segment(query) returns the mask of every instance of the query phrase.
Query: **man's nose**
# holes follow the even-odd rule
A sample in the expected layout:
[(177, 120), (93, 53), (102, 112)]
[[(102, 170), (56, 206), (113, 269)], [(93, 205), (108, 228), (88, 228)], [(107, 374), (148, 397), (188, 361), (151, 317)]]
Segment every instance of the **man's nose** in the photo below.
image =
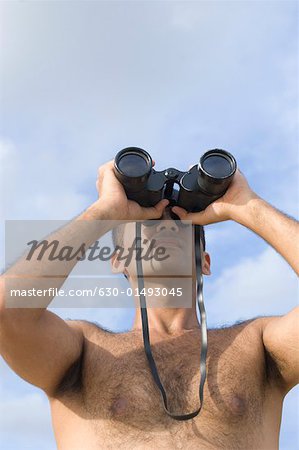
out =
[(179, 230), (179, 228), (175, 221), (169, 218), (161, 220), (156, 227), (157, 234), (163, 230), (169, 230), (173, 232), (178, 232)]

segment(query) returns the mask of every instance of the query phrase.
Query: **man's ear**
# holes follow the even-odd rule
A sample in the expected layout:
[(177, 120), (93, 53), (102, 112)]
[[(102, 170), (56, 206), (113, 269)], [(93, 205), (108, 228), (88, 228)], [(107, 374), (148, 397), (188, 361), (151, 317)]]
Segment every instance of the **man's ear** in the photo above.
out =
[(205, 275), (211, 275), (211, 269), (210, 271), (211, 266), (211, 262), (210, 255), (206, 252), (204, 250), (203, 254), (202, 263), (202, 273)]
[(125, 263), (125, 259), (121, 261), (119, 261), (118, 256), (118, 251), (117, 251), (112, 255), (111, 260), (111, 269), (112, 273), (122, 273), (126, 275), (128, 275), (127, 269), (126, 269), (124, 265)]

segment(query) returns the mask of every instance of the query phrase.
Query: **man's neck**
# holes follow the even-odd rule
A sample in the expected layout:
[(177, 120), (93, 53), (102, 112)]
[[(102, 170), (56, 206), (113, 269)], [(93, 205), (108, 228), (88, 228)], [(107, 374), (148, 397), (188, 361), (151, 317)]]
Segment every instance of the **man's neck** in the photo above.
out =
[[(195, 307), (190, 308), (148, 308), (147, 311), (149, 325), (150, 331), (153, 331), (160, 335), (174, 335), (181, 334), (182, 332), (196, 329), (200, 329)], [(143, 329), (142, 328), (140, 309), (136, 308), (134, 323), (132, 329), (134, 331)]]
[[(196, 286), (194, 279), (192, 285), (188, 294), (189, 294), (192, 299), (192, 307), (180, 307), (176, 308), (167, 306), (158, 308), (152, 307), (147, 307), (147, 312), (150, 331), (154, 331), (155, 333), (163, 336), (180, 334), (185, 331), (197, 329), (200, 329), (200, 325), (197, 317), (196, 308)], [(136, 306), (134, 321), (132, 331), (141, 330), (142, 326), (140, 308)], [(171, 304), (165, 300), (165, 305)]]

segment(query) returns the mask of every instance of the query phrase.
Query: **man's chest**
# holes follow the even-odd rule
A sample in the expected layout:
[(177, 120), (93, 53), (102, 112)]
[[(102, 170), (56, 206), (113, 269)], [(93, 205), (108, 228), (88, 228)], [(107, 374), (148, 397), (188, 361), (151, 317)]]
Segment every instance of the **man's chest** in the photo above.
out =
[[(104, 353), (94, 342), (87, 345), (82, 378), (82, 396), (86, 416), (92, 419), (102, 419), (115, 427), (127, 429), (132, 426), (135, 430), (149, 431), (176, 430), (179, 423), (168, 417), (164, 410), (161, 395), (153, 379), (142, 345), (134, 339), (117, 342), (113, 337), (111, 343), (107, 342)], [(209, 350), (207, 364), (207, 379), (204, 391), (204, 405), (201, 413), (193, 422), (212, 431), (215, 427), (224, 433), (227, 428), (239, 430), (260, 424), (264, 390), (264, 365), (263, 356), (258, 340), (253, 351), (251, 344), (235, 337), (226, 337), (227, 341), (220, 336), (212, 335), (209, 340)], [(169, 410), (176, 414), (184, 414), (197, 409), (199, 405), (200, 359), (200, 338), (190, 337), (180, 338), (152, 345), (153, 354), (156, 362), (160, 377), (167, 394)]]

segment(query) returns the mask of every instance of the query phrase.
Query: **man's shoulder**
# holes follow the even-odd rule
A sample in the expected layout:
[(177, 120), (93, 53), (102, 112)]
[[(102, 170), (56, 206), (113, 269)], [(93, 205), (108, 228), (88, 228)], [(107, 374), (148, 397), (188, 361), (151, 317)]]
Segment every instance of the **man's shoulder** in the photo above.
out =
[(104, 362), (107, 355), (104, 351), (112, 348), (111, 341), (106, 338), (117, 334), (103, 326), (96, 321), (72, 319), (66, 318), (65, 321), (69, 326), (82, 334), (84, 338), (81, 352), (76, 359), (63, 375), (59, 383), (55, 392), (54, 398), (60, 398), (64, 395), (72, 395), (81, 393), (83, 384), (83, 371), (90, 366), (92, 360), (97, 360), (99, 352), (101, 353), (101, 361)]
[(90, 339), (94, 337), (114, 337), (123, 336), (129, 333), (129, 331), (120, 332), (114, 331), (108, 328), (96, 321), (91, 320), (79, 319), (70, 319), (68, 318), (64, 320), (67, 324), (73, 328), (80, 330), (83, 334), (85, 338)]
[(236, 332), (244, 330), (262, 334), (264, 327), (271, 321), (278, 316), (258, 316), (253, 318), (247, 319), (241, 319), (229, 324), (224, 324), (214, 328), (210, 328), (211, 331), (216, 331), (231, 332), (236, 331)]
[(252, 351), (259, 351), (259, 353), (263, 353), (265, 349), (263, 343), (263, 332), (266, 326), (273, 318), (273, 317), (258, 316), (253, 318), (243, 320), (239, 320), (233, 323), (227, 324), (212, 328), (209, 328), (210, 341), (219, 343), (223, 342), (223, 345), (229, 345), (227, 344), (237, 342), (239, 349), (243, 347), (249, 348), (249, 345)]

